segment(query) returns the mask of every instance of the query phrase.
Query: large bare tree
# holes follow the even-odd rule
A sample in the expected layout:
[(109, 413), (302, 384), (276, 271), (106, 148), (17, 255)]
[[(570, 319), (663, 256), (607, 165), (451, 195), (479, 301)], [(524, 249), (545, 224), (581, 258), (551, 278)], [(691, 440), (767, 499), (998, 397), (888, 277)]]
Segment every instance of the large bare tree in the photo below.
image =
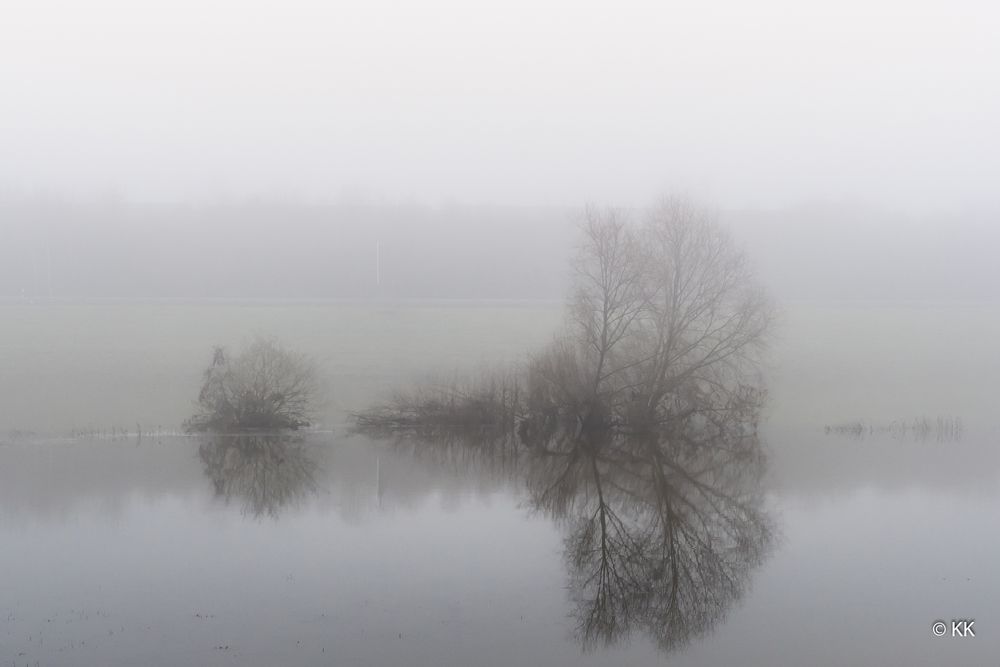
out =
[[(734, 407), (749, 399), (756, 362), (772, 320), (772, 307), (757, 283), (744, 253), (736, 246), (711, 211), (685, 198), (667, 198), (648, 211), (642, 225), (632, 225), (620, 210), (587, 208), (581, 225), (582, 241), (574, 262), (575, 289), (570, 311), (570, 338), (576, 341), (576, 358), (558, 345), (535, 361), (544, 379), (559, 385), (576, 400), (582, 421), (613, 420), (650, 423), (667, 419), (694, 406)], [(558, 350), (561, 362), (551, 358)]]
[(623, 210), (587, 207), (581, 227), (582, 240), (573, 263), (575, 288), (570, 308), (570, 320), (576, 331), (584, 366), (582, 385), (578, 390), (585, 411), (584, 421), (604, 418), (618, 388), (618, 375), (630, 365), (622, 353), (623, 346), (646, 307), (645, 282), (647, 278), (644, 255), (640, 250), (637, 237)]
[(685, 198), (666, 198), (637, 218), (620, 209), (588, 207), (581, 218), (579, 245), (572, 265), (573, 286), (565, 330), (546, 348), (531, 358), (526, 374), (513, 380), (515, 392), (505, 392), (499, 405), (496, 392), (452, 391), (434, 400), (398, 400), (358, 416), (359, 425), (404, 427), (409, 424), (490, 421), (495, 414), (509, 415), (527, 441), (570, 427), (575, 436), (586, 429), (628, 425), (637, 429), (686, 424), (693, 414), (722, 431), (734, 422), (719, 418), (725, 412), (737, 411), (754, 420), (763, 396), (758, 377), (759, 357), (773, 319), (771, 305), (755, 279), (748, 260), (711, 211)]
[(683, 198), (667, 198), (651, 210), (640, 233), (647, 271), (646, 290), (646, 315), (638, 336), (640, 365), (637, 390), (648, 418), (672, 416), (678, 409), (691, 409), (691, 403), (719, 405), (748, 397), (746, 389), (755, 383), (759, 357), (773, 320), (773, 308), (756, 279), (745, 253), (737, 247), (711, 211)]

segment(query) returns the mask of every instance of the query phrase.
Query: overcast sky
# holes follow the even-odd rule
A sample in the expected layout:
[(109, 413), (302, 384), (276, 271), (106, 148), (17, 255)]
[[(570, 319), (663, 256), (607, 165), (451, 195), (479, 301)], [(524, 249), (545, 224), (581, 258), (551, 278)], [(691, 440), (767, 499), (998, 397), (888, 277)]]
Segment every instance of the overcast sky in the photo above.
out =
[(1000, 180), (1000, 5), (994, 2), (850, 0), (816, 3), (799, 0), (656, 2), (423, 1), (284, 2), (13, 0), (3, 3), (0, 34), (0, 189), (18, 193), (113, 194), (135, 200), (182, 200), (265, 195), (319, 200), (348, 196), (441, 203), (577, 206), (586, 200), (640, 206), (659, 193), (683, 189), (726, 207), (778, 207), (809, 200), (856, 201), (915, 210), (993, 205)]

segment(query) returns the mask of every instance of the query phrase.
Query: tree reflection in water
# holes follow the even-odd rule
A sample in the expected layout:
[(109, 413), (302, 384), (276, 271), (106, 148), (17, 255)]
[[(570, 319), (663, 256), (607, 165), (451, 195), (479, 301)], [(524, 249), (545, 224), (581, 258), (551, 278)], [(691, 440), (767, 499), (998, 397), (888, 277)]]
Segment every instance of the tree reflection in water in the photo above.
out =
[(564, 553), (577, 636), (585, 649), (618, 643), (638, 632), (651, 638), (663, 651), (671, 651), (711, 631), (746, 590), (752, 571), (761, 564), (773, 539), (773, 523), (763, 507), (761, 484), (765, 463), (754, 421), (737, 419), (735, 413), (715, 422), (699, 418), (684, 420), (683, 426), (639, 434), (610, 429), (596, 432), (569, 428), (533, 440), (510, 433), (448, 428), (379, 434), (422, 458), (434, 458), (448, 466), (465, 465), (481, 474), (508, 477), (524, 485), (530, 507), (553, 518), (565, 528)]
[(205, 466), (205, 472), (213, 482), (217, 497), (241, 502), (244, 513), (258, 518), (264, 516), (276, 518), (285, 506), (302, 501), (316, 490), (317, 463), (311, 455), (303, 438), (287, 434), (244, 433), (215, 434), (200, 445), (199, 456)]
[(524, 482), (530, 505), (565, 524), (565, 554), (579, 637), (585, 647), (616, 642), (638, 631), (650, 636), (663, 650), (673, 649), (712, 629), (745, 591), (751, 570), (762, 561), (773, 532), (762, 506), (760, 483), (764, 465), (756, 428), (766, 392), (759, 368), (774, 312), (744, 255), (709, 211), (684, 199), (668, 198), (649, 211), (640, 227), (629, 223), (627, 211), (588, 208), (581, 223), (581, 241), (573, 262), (571, 298), (565, 327), (548, 347), (530, 356), (525, 367), (407, 391), (354, 416), (358, 431), (404, 442), (417, 454), (442, 456), (450, 464), (460, 461)]
[(549, 460), (530, 474), (529, 490), (534, 505), (567, 522), (565, 553), (579, 636), (585, 647), (613, 643), (638, 630), (653, 638), (662, 650), (670, 650), (711, 629), (745, 590), (751, 570), (760, 563), (772, 536), (770, 523), (761, 507), (759, 484), (763, 460), (758, 446), (713, 447), (677, 445), (660, 435), (585, 437), (570, 441), (565, 448), (547, 449), (538, 457)]

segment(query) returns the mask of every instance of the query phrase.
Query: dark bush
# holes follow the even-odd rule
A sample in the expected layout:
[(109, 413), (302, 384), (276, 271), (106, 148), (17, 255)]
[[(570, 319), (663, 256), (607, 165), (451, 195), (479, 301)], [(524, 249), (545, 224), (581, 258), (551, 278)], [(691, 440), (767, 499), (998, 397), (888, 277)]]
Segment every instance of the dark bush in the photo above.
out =
[(310, 425), (310, 415), (317, 392), (317, 384), (313, 362), (304, 355), (287, 350), (274, 339), (258, 337), (236, 356), (230, 357), (222, 347), (215, 348), (210, 366), (205, 370), (203, 384), (197, 400), (199, 412), (184, 425), (190, 431), (222, 431), (248, 429), (298, 429)]

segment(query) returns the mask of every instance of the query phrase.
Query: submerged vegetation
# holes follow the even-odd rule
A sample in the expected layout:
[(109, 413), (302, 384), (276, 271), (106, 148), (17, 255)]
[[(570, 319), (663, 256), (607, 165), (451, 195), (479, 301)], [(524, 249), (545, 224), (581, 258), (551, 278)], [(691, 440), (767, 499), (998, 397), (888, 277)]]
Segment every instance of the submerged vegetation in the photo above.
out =
[(517, 371), (512, 369), (498, 369), (470, 378), (429, 382), (406, 391), (397, 391), (388, 403), (354, 415), (355, 423), (359, 428), (386, 433), (414, 429), (429, 433), (440, 427), (446, 430), (461, 428), (485, 431), (514, 429), (524, 413), (523, 389)]
[(197, 401), (199, 412), (184, 424), (188, 432), (209, 432), (199, 446), (199, 455), (213, 484), (216, 496), (228, 501), (235, 499), (242, 503), (244, 513), (258, 518), (264, 516), (277, 517), (284, 506), (297, 502), (316, 490), (315, 473), (317, 465), (303, 439), (289, 432), (308, 426), (318, 387), (313, 362), (304, 355), (288, 350), (275, 340), (258, 336), (236, 355), (231, 357), (222, 346), (214, 348), (212, 361), (203, 374), (203, 382)]
[(667, 199), (647, 212), (641, 224), (634, 224), (623, 210), (588, 208), (581, 224), (581, 241), (573, 262), (573, 289), (563, 330), (547, 348), (531, 356), (526, 366), (498, 377), (447, 387), (422, 387), (354, 416), (358, 427), (365, 430), (422, 429), (460, 424), (478, 427), (516, 426), (522, 434), (546, 434), (568, 421), (579, 431), (597, 428), (657, 429), (696, 419), (710, 427), (723, 413), (740, 413), (753, 423), (764, 396), (758, 373), (758, 359), (774, 316), (770, 303), (757, 284), (747, 260), (709, 212), (686, 199)]
[(310, 425), (310, 416), (317, 393), (317, 382), (313, 364), (307, 356), (288, 350), (272, 338), (257, 337), (237, 355), (231, 357), (223, 347), (215, 347), (211, 364), (203, 373), (203, 383), (197, 401), (199, 412), (184, 424), (188, 431), (229, 431), (245, 429), (298, 429)]
[(543, 435), (522, 433), (465, 422), (420, 420), (366, 433), (380, 436), (399, 452), (463, 474), (507, 480), (522, 487), (527, 509), (552, 518), (563, 530), (563, 557), (576, 637), (586, 650), (617, 643), (641, 632), (666, 653), (711, 632), (746, 592), (752, 573), (770, 553), (775, 530), (760, 486), (766, 463), (757, 433), (746, 427), (740, 412), (722, 412), (712, 429), (700, 419), (685, 420), (685, 424), (638, 433), (614, 429), (577, 430), (570, 424)]
[(685, 200), (668, 199), (648, 212), (642, 224), (632, 224), (623, 211), (589, 209), (581, 225), (582, 239), (573, 264), (574, 283), (564, 328), (547, 347), (531, 355), (525, 364), (469, 380), (424, 384), (354, 416), (356, 430), (450, 465), (476, 466), (523, 483), (531, 507), (558, 520), (565, 528), (564, 552), (579, 639), (585, 647), (616, 643), (638, 630), (668, 652), (711, 630), (746, 589), (750, 572), (764, 560), (774, 533), (763, 504), (760, 483), (764, 462), (758, 435), (758, 420), (766, 393), (757, 367), (773, 317), (769, 302), (757, 285), (746, 259), (708, 212)]
[(918, 441), (933, 440), (940, 442), (956, 442), (962, 439), (965, 429), (963, 421), (957, 417), (942, 417), (930, 418), (925, 416), (909, 420), (896, 420), (886, 424), (878, 424), (862, 421), (846, 422), (824, 426), (824, 432), (828, 435), (836, 435), (849, 437), (860, 440), (866, 437), (885, 436), (897, 439), (910, 439)]

